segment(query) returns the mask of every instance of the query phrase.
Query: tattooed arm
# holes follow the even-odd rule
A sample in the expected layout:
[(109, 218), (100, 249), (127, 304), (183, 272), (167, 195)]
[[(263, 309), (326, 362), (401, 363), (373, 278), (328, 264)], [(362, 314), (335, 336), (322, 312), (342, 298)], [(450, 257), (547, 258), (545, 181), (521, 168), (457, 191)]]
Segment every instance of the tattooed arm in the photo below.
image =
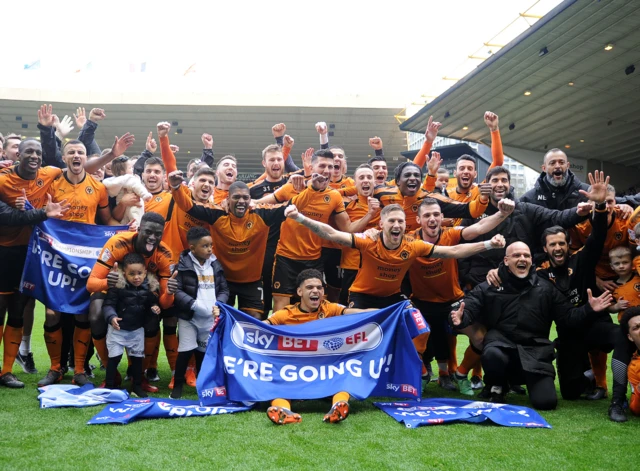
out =
[(352, 238), (351, 234), (339, 231), (327, 224), (322, 223), (306, 217), (299, 213), (295, 205), (289, 205), (285, 210), (285, 216), (292, 219), (305, 226), (320, 237), (327, 240), (343, 245), (348, 246), (352, 246)]

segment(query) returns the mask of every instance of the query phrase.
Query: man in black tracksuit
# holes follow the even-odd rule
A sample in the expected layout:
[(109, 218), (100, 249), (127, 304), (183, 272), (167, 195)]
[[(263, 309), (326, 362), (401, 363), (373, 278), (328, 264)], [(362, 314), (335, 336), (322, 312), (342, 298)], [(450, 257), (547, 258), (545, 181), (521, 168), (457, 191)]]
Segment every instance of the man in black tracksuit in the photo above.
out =
[(575, 328), (602, 317), (610, 317), (608, 313), (598, 314), (611, 304), (612, 296), (608, 293), (594, 299), (588, 290), (588, 303), (580, 307), (573, 306), (553, 284), (538, 276), (532, 266), (531, 253), (528, 246), (521, 242), (515, 242), (508, 247), (503, 262), (498, 269), (498, 275), (502, 281), (501, 287), (496, 288), (484, 282), (475, 287), (465, 298), (458, 311), (452, 312), (452, 322), (459, 330), (480, 322), (486, 327), (482, 357), (486, 383), (491, 386), (491, 396), (493, 402), (504, 402), (502, 384), (526, 384), (533, 408), (545, 410), (555, 409), (557, 405), (557, 396), (554, 383), (555, 371), (553, 366), (554, 352), (553, 344), (549, 339), (551, 325), (554, 320), (559, 327)]

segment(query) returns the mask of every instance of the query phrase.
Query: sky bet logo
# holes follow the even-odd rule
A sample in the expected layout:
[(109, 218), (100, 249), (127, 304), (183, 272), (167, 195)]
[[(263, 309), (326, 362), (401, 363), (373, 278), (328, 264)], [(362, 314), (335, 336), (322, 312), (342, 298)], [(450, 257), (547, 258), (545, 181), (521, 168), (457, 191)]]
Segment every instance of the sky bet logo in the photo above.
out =
[(327, 355), (340, 355), (353, 352), (373, 350), (381, 343), (383, 335), (382, 330), (377, 323), (368, 323), (350, 330), (325, 336), (290, 336), (277, 334), (250, 323), (236, 322), (232, 328), (231, 339), (238, 348), (252, 352), (273, 355), (295, 355), (304, 356)]

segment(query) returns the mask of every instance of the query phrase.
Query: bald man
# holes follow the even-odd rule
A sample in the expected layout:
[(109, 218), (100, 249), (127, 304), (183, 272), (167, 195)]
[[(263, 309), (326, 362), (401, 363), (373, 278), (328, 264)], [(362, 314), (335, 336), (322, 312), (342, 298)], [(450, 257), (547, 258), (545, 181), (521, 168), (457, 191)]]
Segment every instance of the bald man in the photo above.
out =
[(606, 293), (595, 299), (588, 289), (588, 303), (580, 307), (574, 307), (552, 283), (536, 275), (529, 246), (522, 242), (514, 242), (507, 247), (505, 256), (497, 271), (503, 285), (497, 288), (484, 282), (475, 287), (464, 299), (459, 309), (451, 313), (453, 325), (466, 334), (479, 329), (478, 323), (487, 330), (481, 345), (475, 347), (482, 347), (482, 365), (485, 371), (485, 382), (491, 386), (491, 401), (504, 403), (503, 387), (507, 384), (526, 384), (531, 402), (534, 408), (542, 410), (556, 409), (557, 395), (554, 384), (555, 372), (552, 362), (554, 358), (554, 347), (549, 338), (551, 324), (555, 321), (557, 325), (574, 328), (602, 316), (608, 316), (606, 309), (612, 302), (611, 293)]

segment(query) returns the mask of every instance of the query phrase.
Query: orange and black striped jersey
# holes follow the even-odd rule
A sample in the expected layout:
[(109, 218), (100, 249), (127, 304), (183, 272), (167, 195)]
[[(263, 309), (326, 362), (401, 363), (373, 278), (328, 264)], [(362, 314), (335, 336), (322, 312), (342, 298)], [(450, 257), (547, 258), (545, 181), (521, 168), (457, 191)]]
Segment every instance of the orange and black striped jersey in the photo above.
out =
[(175, 205), (190, 216), (210, 224), (213, 243), (213, 250), (224, 269), (226, 280), (237, 283), (247, 283), (257, 281), (261, 279), (267, 241), (271, 227), (284, 220), (284, 205), (273, 208), (258, 208), (246, 212), (242, 218), (238, 218), (232, 214), (224, 211), (218, 207), (211, 208), (194, 204), (191, 197), (180, 191), (173, 189)]
[(414, 196), (403, 196), (398, 187), (377, 186), (374, 192), (374, 197), (380, 200), (381, 206), (387, 206), (393, 204), (399, 204), (404, 209), (406, 217), (406, 232), (414, 231), (419, 228), (417, 218), (419, 207), (423, 200), (429, 197), (437, 200), (441, 208), (444, 217), (457, 219), (476, 218), (480, 217), (485, 211), (488, 204), (488, 200), (484, 203), (479, 199), (473, 200), (468, 203), (462, 203), (437, 193), (428, 193), (420, 188)]
[(252, 186), (250, 186), (250, 195), (252, 199), (256, 200), (260, 199), (266, 195), (272, 194), (278, 189), (283, 186), (287, 183), (289, 177), (285, 175), (279, 181), (273, 182), (264, 179), (260, 181), (256, 180)]
[[(352, 222), (362, 219), (368, 212), (368, 198), (363, 196), (358, 196), (358, 199), (350, 202), (346, 207), (347, 214)], [(354, 248), (343, 246), (340, 265), (341, 269), (358, 270), (360, 263), (360, 251)], [(380, 218), (379, 213), (373, 217), (367, 225), (366, 229), (375, 228), (379, 225)]]
[(277, 311), (265, 321), (272, 325), (291, 325), (300, 324), (321, 319), (343, 315), (346, 307), (340, 304), (329, 302), (323, 299), (318, 309), (312, 312), (303, 311), (300, 307), (300, 303), (289, 305), (282, 309)]
[(417, 257), (429, 257), (435, 248), (433, 244), (405, 235), (397, 249), (389, 249), (385, 246), (382, 232), (378, 238), (375, 242), (363, 234), (352, 234), (352, 247), (358, 249), (361, 254), (361, 266), (355, 279), (350, 289), (351, 292), (361, 293), (374, 296), (389, 296), (400, 293), (402, 280), (412, 264)]
[[(610, 266), (609, 251), (617, 247), (629, 245), (628, 221), (621, 219), (619, 210), (615, 210), (611, 215), (612, 219), (608, 226), (606, 241), (595, 271), (596, 275), (602, 279), (610, 279), (617, 276)], [(580, 224), (576, 225), (571, 233), (571, 250), (577, 250), (585, 244), (588, 237), (592, 229), (590, 218)]]
[(172, 197), (170, 192), (163, 190), (157, 193), (152, 194), (152, 199), (144, 203), (144, 208), (145, 212), (154, 212), (160, 214), (163, 218), (167, 219), (168, 212)]
[[(175, 204), (176, 196), (180, 193), (190, 200), (194, 200), (191, 191), (186, 185), (180, 185), (177, 190), (172, 190), (172, 199), (169, 205), (168, 213), (165, 224), (162, 240), (170, 249), (172, 253), (179, 254), (189, 247), (186, 237), (187, 231), (193, 227), (202, 227), (211, 232), (210, 225), (190, 215)], [(205, 206), (210, 206), (209, 202)]]
[[(621, 299), (623, 299), (629, 302), (629, 307), (640, 306), (640, 276), (634, 275), (628, 282), (621, 284), (613, 291), (612, 295), (616, 303)], [(625, 311), (625, 310), (618, 311), (618, 320), (620, 320)]]
[[(8, 173), (0, 175), (0, 200), (12, 207), (15, 207), (15, 200), (19, 197), (23, 197), (23, 189), (28, 200), (35, 209), (39, 209), (44, 207), (48, 201), (47, 194), (52, 183), (63, 171), (56, 167), (43, 167), (39, 169), (34, 179), (30, 180), (25, 180), (18, 175), (18, 166), (13, 166)], [(32, 226), (0, 226), (0, 246), (23, 246), (28, 244), (32, 230)]]
[[(109, 208), (109, 199), (106, 187), (91, 176), (85, 172), (85, 177), (81, 182), (74, 184), (69, 181), (66, 170), (52, 182), (49, 188), (49, 192), (54, 202), (60, 202), (66, 200), (71, 207), (64, 215), (62, 219), (68, 221), (79, 222), (87, 224), (96, 224), (96, 218), (98, 209)], [(103, 224), (107, 224), (109, 221), (99, 221)]]
[[(305, 190), (296, 195), (292, 185), (288, 183), (274, 193), (276, 200), (280, 202), (290, 200), (291, 204), (295, 204), (300, 213), (313, 220), (328, 224), (332, 215), (344, 212), (344, 206), (341, 195), (336, 191), (328, 188), (319, 192), (309, 185)], [(282, 223), (280, 237), (275, 254), (295, 260), (314, 260), (319, 259), (321, 255), (322, 239), (310, 230), (293, 219), (287, 219)]]
[[(426, 258), (418, 257), (412, 265), (409, 272), (413, 298), (424, 301), (436, 303), (453, 303), (463, 297), (464, 293), (460, 287), (458, 276), (458, 265), (456, 259)], [(462, 227), (442, 229), (436, 245), (445, 246), (454, 246), (459, 244), (462, 239)], [(422, 240), (422, 229), (418, 229), (414, 235), (417, 240)]]
[[(104, 292), (108, 289), (107, 276), (116, 262), (121, 262), (126, 254), (136, 252), (135, 246), (138, 235), (136, 232), (122, 232), (111, 237), (102, 249), (87, 281), (87, 291), (92, 292)], [(162, 308), (169, 308), (173, 302), (173, 295), (167, 295), (167, 281), (171, 276), (175, 263), (173, 255), (168, 246), (161, 242), (150, 256), (143, 255), (148, 272), (155, 274), (160, 282), (160, 302)]]

